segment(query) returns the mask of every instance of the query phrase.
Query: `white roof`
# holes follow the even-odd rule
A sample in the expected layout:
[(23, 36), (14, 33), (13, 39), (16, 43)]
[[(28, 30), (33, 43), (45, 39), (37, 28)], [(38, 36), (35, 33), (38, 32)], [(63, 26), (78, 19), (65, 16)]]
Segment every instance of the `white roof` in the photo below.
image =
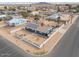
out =
[(16, 23), (25, 22), (27, 20), (22, 18), (18, 19), (14, 18), (9, 21), (7, 22), (12, 23)]
[(0, 18), (6, 17), (6, 15), (0, 15)]

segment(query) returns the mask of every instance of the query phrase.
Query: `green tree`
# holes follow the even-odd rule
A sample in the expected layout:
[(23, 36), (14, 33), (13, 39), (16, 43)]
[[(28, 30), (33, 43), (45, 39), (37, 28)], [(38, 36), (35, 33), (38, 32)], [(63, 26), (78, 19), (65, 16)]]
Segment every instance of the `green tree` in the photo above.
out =
[(14, 7), (9, 7), (8, 10), (11, 11), (15, 11), (17, 9)]
[(7, 6), (4, 6), (4, 9), (7, 10)]
[(37, 23), (40, 17), (39, 15), (34, 15), (35, 18), (33, 19), (36, 20)]
[(26, 11), (21, 11), (20, 14), (23, 15), (21, 16), (25, 18), (29, 16), (29, 13), (25, 12)]

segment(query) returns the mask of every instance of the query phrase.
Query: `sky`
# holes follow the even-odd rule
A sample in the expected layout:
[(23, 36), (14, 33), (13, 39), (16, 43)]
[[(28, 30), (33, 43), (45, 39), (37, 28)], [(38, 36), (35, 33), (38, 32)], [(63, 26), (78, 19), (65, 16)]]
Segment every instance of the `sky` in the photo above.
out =
[(27, 3), (32, 2), (30, 3), (37, 2), (79, 2), (79, 0), (0, 0), (0, 2), (29, 2)]

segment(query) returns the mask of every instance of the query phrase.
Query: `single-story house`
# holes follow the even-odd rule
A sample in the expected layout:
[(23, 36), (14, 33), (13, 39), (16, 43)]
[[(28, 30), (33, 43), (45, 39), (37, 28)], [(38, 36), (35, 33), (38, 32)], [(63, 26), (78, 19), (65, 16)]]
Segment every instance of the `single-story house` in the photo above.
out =
[(66, 14), (62, 14), (61, 19), (63, 21), (69, 21), (70, 19), (70, 15)]
[(30, 13), (33, 15), (38, 15), (39, 13), (39, 11), (34, 11)]
[(5, 15), (0, 15), (0, 19), (5, 18), (7, 16)]
[(49, 26), (44, 26), (46, 25), (42, 26), (42, 25), (31, 22), (29, 23), (27, 23), (25, 29), (35, 33), (38, 34), (45, 36), (47, 36), (48, 38), (49, 34), (53, 31), (53, 28)]
[(4, 15), (0, 15), (0, 21), (5, 20), (5, 18), (8, 16)]
[(21, 25), (27, 22), (27, 19), (19, 18), (14, 18), (12, 19), (6, 23), (10, 26), (16, 26)]
[[(50, 19), (56, 21), (58, 20), (66, 22), (66, 25), (70, 20), (71, 18), (69, 14), (62, 14), (56, 13), (52, 15), (47, 17), (47, 19)], [(61, 19), (58, 19), (59, 18)]]
[(59, 20), (58, 19), (61, 15), (59, 13), (55, 13), (47, 17), (47, 19), (55, 20)]

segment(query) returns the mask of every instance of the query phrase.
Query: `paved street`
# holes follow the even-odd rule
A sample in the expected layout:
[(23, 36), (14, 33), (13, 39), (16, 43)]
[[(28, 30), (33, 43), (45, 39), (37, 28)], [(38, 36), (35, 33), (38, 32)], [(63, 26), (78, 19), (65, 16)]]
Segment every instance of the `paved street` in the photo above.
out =
[(29, 55), (22, 50), (18, 47), (12, 43), (6, 40), (2, 37), (0, 35), (0, 57), (7, 57), (5, 56), (10, 57), (22, 57), (27, 56), (25, 57), (31, 56)]
[(76, 21), (65, 34), (61, 39), (59, 43), (58, 43), (54, 49), (55, 50), (50, 51), (52, 52), (45, 56), (52, 57), (79, 57), (79, 16), (78, 19)]

